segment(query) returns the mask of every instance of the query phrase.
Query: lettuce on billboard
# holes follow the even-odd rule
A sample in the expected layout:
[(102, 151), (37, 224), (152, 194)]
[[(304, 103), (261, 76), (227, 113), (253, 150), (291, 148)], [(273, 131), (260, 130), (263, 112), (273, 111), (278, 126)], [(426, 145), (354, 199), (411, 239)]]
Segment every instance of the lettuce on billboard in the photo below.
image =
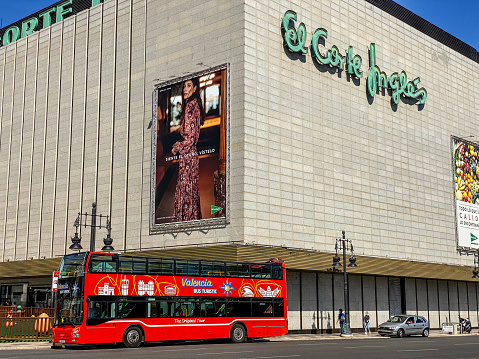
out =
[(151, 230), (165, 230), (215, 225), (226, 222), (227, 214), (227, 171), (228, 71), (226, 65), (211, 70), (161, 84), (155, 88), (154, 117), (152, 128), (153, 152), (152, 179)]
[(454, 183), (455, 189), (456, 211), (457, 243), (458, 247), (469, 248), (479, 248), (479, 149), (479, 145), (458, 138), (452, 137), (453, 159)]

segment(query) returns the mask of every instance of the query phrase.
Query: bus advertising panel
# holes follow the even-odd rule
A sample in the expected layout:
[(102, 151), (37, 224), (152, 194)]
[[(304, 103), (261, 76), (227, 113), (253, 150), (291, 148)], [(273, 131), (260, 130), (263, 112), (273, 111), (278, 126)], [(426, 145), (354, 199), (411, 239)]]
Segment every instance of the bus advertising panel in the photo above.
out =
[(229, 297), (257, 297), (274, 298), (283, 296), (283, 289), (281, 284), (271, 279), (237, 278), (223, 278), (191, 276), (182, 277), (121, 274), (111, 274), (107, 275), (97, 274), (90, 274), (85, 288), (87, 293), (91, 293), (91, 295), (110, 296), (207, 296), (216, 297), (220, 296)]
[(458, 138), (452, 137), (453, 165), (453, 171), (455, 191), (456, 214), (457, 244), (459, 248), (479, 248), (479, 145)]
[(151, 231), (171, 229), (171, 223), (176, 225), (172, 228), (196, 226), (202, 227), (224, 221), (227, 215), (227, 170), (228, 76), (227, 65), (168, 82), (157, 86), (154, 93), (154, 119), (152, 126), (152, 152), (153, 161), (152, 170)]

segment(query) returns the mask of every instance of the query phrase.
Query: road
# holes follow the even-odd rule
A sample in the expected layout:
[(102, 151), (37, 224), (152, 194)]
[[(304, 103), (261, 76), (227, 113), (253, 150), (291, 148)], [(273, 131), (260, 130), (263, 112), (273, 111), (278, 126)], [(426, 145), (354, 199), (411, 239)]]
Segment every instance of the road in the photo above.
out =
[(419, 337), (410, 337), (401, 339), (391, 338), (313, 340), (301, 341), (296, 340), (270, 341), (266, 340), (240, 344), (233, 344), (226, 341), (169, 344), (155, 343), (135, 349), (128, 349), (121, 346), (110, 348), (64, 349), (45, 349), (35, 350), (34, 356), (31, 350), (8, 350), (0, 352), (2, 359), (21, 359), (31, 357), (38, 359), (63, 358), (83, 358), (87, 359), (102, 358), (128, 359), (134, 357), (139, 359), (148, 358), (156, 358), (181, 359), (185, 358), (206, 359), (214, 358), (223, 359), (281, 359), (312, 358), (331, 359), (346, 358), (365, 359), (384, 358), (393, 359), (434, 358), (448, 358), (475, 359), (479, 358), (479, 336), (434, 337), (427, 338)]

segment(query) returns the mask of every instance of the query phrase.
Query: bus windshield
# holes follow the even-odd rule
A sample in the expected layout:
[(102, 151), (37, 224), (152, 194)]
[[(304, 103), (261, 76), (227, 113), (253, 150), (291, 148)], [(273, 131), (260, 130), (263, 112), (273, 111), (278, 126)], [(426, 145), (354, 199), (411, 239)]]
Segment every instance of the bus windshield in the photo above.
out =
[(79, 253), (77, 254), (73, 254), (64, 256), (60, 264), (59, 271), (59, 279), (73, 277), (77, 276), (84, 273), (85, 260), (87, 253)]
[(65, 296), (58, 300), (57, 307), (57, 315), (55, 325), (81, 325), (83, 318), (83, 298), (81, 297)]

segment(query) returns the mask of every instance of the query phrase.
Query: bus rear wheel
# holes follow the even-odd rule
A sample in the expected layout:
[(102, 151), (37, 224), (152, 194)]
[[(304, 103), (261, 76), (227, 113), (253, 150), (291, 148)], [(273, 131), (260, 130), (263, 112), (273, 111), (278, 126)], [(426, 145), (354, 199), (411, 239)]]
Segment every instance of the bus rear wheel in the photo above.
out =
[(241, 343), (245, 341), (246, 339), (246, 330), (244, 326), (240, 324), (234, 324), (231, 329), (230, 333), (230, 337), (233, 343)]
[(125, 332), (123, 336), (123, 342), (126, 347), (131, 348), (135, 348), (139, 347), (142, 341), (142, 335), (141, 330), (137, 327), (129, 327)]

